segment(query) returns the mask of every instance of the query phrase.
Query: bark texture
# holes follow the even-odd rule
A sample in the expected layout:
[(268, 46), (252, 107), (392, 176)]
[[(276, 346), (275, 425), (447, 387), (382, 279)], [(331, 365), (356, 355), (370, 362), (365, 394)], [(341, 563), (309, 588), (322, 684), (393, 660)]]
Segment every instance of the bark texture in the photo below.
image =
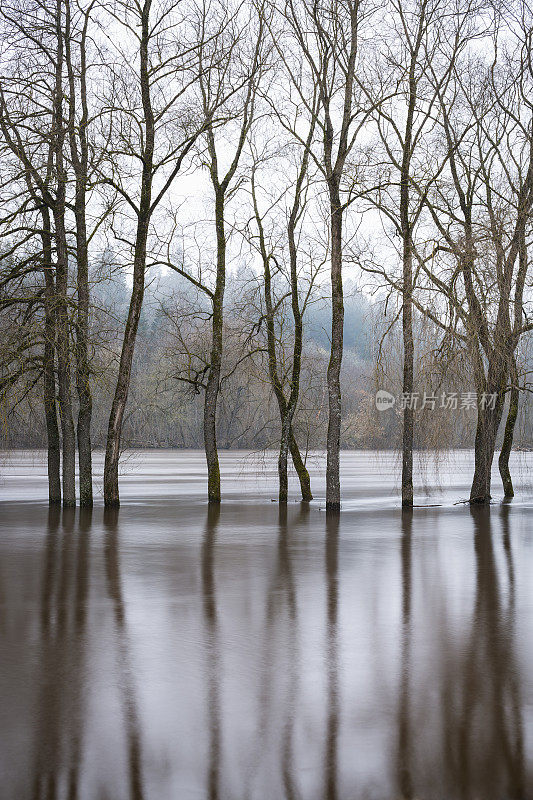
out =
[(496, 406), (491, 409), (490, 404), (482, 402), (483, 392), (478, 391), (478, 412), (474, 451), (475, 459), (475, 466), (470, 495), (470, 504), (482, 504), (489, 503), (491, 498), (491, 489), (492, 467), (494, 457), (497, 435), (503, 411), (503, 394), (501, 390), (502, 382), (489, 383), (485, 391), (487, 395), (497, 394)]
[(402, 455), (402, 508), (409, 508), (413, 506), (413, 455), (414, 433), (414, 409), (410, 401), (414, 388), (413, 286), (413, 257), (412, 224), (410, 214), (410, 193), (411, 167), (413, 152), (413, 123), (417, 100), (417, 82), (415, 74), (420, 46), (424, 28), (424, 13), (421, 12), (418, 35), (411, 53), (407, 112), (403, 146), (400, 181), (400, 225), (402, 241), (402, 325), (403, 347), (403, 371), (402, 392), (406, 400), (403, 412)]
[(331, 301), (332, 305), (331, 326), (331, 347), (327, 373), (327, 377), (329, 412), (327, 438), (326, 493), (326, 508), (331, 511), (340, 510), (340, 444), (341, 422), (341, 396), (340, 375), (342, 362), (343, 346), (344, 308), (342, 273), (342, 210), (338, 180), (333, 177), (329, 182), (331, 240)]
[(52, 257), (52, 240), (50, 215), (48, 207), (43, 207), (41, 214), (42, 226), (41, 238), (43, 250), (43, 273), (45, 286), (44, 299), (44, 341), (43, 364), (43, 394), (47, 439), (47, 462), (49, 501), (49, 505), (59, 505), (61, 501), (61, 476), (60, 472), (61, 446), (57, 412), (57, 398), (55, 352), (56, 331), (55, 304), (55, 284)]
[(514, 497), (514, 489), (511, 475), (509, 467), (509, 459), (513, 443), (515, 423), (518, 415), (519, 403), (519, 397), (518, 378), (516, 362), (513, 358), (513, 363), (511, 373), (511, 387), (509, 397), (509, 405), (506, 422), (503, 441), (498, 463), (504, 491), (505, 498), (510, 498)]
[(412, 287), (412, 255), (408, 241), (404, 241), (403, 275), (403, 298), (402, 321), (403, 347), (403, 373), (402, 390), (406, 399), (403, 414), (402, 453), (402, 507), (409, 508), (413, 506), (413, 452), (414, 430), (414, 411), (409, 399), (412, 395), (414, 387), (414, 347), (413, 324)]
[(219, 186), (215, 186), (215, 217), (217, 248), (217, 263), (216, 282), (212, 305), (212, 336), (210, 362), (207, 378), (204, 400), (204, 442), (208, 473), (208, 503), (220, 503), (221, 497), (220, 471), (217, 446), (216, 431), (217, 406), (220, 384), (223, 347), (223, 309), (226, 273), (226, 242), (224, 212), (224, 192)]

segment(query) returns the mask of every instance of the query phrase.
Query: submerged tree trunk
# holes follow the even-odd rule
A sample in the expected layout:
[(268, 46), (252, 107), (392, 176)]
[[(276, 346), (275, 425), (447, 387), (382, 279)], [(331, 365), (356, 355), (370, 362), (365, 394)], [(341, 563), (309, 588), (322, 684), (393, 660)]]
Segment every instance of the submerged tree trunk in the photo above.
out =
[(76, 88), (71, 53), (70, 5), (68, 0), (65, 5), (66, 11), (66, 56), (69, 86), (69, 134), (71, 158), (75, 174), (75, 193), (74, 204), (77, 274), (76, 366), (76, 383), (79, 405), (77, 428), (79, 471), (79, 485), (80, 507), (93, 507), (92, 472), (91, 424), (92, 412), (92, 398), (89, 380), (90, 376), (88, 353), (89, 331), (89, 261), (86, 218), (86, 191), (89, 161), (87, 136), (88, 114), (87, 100), (85, 44), (87, 32), (88, 16), (87, 12), (82, 32), (80, 47), (81, 52), (80, 89), (82, 114), (78, 126), (76, 122)]
[[(78, 297), (77, 320), (76, 349), (76, 380), (79, 403), (77, 430), (79, 469), (79, 484), (80, 506), (90, 508), (93, 504), (92, 473), (91, 421), (92, 415), (92, 398), (89, 380), (90, 372), (88, 353), (89, 325), (88, 327), (89, 305), (88, 262), (86, 245), (77, 248), (78, 264)], [(83, 254), (80, 259), (80, 250)]]
[(70, 351), (70, 339), (67, 290), (68, 282), (68, 260), (64, 222), (61, 211), (54, 213), (56, 237), (57, 267), (57, 344), (59, 400), (62, 440), (62, 457), (63, 507), (76, 506), (75, 477), (75, 431), (73, 417), (71, 384)]
[(404, 240), (403, 267), (403, 298), (402, 321), (403, 347), (404, 354), (402, 392), (404, 398), (403, 421), (402, 456), (402, 507), (409, 508), (413, 506), (413, 450), (414, 428), (414, 411), (411, 400), (414, 386), (414, 354), (412, 288), (412, 253), (410, 241), (410, 233), (408, 233), (409, 239)]
[(53, 213), (55, 232), (56, 258), (56, 290), (57, 296), (56, 311), (57, 333), (58, 377), (63, 460), (62, 468), (63, 486), (63, 506), (70, 507), (76, 505), (75, 478), (75, 434), (72, 405), (70, 357), (70, 340), (68, 298), (68, 252), (65, 222), (67, 176), (64, 165), (64, 146), (65, 134), (63, 118), (63, 88), (62, 81), (63, 59), (63, 33), (61, 23), (62, 5), (61, 0), (56, 1), (56, 36), (57, 36), (55, 65), (56, 69), (53, 126), (54, 157), (57, 185)]
[(303, 501), (307, 502), (312, 500), (313, 496), (311, 490), (310, 476), (306, 466), (303, 460), (291, 427), (289, 438), (289, 446), (294, 467), (297, 473), (300, 485), (300, 489)]
[(413, 229), (410, 214), (410, 196), (411, 164), (413, 153), (413, 124), (417, 99), (418, 87), (416, 75), (416, 67), (419, 51), (425, 28), (425, 7), (422, 5), (416, 42), (412, 50), (409, 74), (409, 90), (400, 179), (400, 225), (402, 240), (402, 325), (403, 347), (403, 374), (402, 389), (404, 401), (403, 416), (402, 451), (402, 508), (409, 508), (413, 507), (413, 452), (414, 430), (414, 411), (412, 399), (414, 383), (413, 291), (413, 243), (412, 239)]
[[(218, 74), (219, 83), (211, 84), (211, 73), (200, 72), (199, 82), (203, 100), (203, 110), (206, 122), (205, 127), (210, 176), (214, 194), (215, 227), (217, 251), (215, 291), (209, 292), (212, 302), (212, 334), (210, 360), (204, 396), (204, 442), (208, 474), (208, 502), (218, 504), (221, 499), (220, 472), (216, 437), (217, 407), (220, 385), (223, 350), (224, 299), (226, 276), (226, 248), (225, 211), (226, 195), (237, 170), (252, 119), (257, 73), (260, 63), (259, 57), (263, 34), (262, 18), (260, 16), (258, 35), (250, 71), (244, 84), (246, 89), (240, 117), (240, 127), (236, 145), (228, 169), (222, 179), (219, 174), (219, 165), (215, 132), (224, 117), (221, 110), (220, 120), (215, 123), (213, 115), (225, 94), (225, 69)], [(235, 118), (235, 109), (232, 109), (226, 120)]]
[(44, 402), (47, 438), (47, 465), (49, 500), (49, 505), (57, 505), (61, 503), (62, 496), (61, 489), (60, 464), (61, 460), (60, 453), (61, 449), (56, 402), (55, 353), (54, 343), (49, 339), (54, 333), (55, 327), (49, 309), (45, 313), (45, 333), (43, 378), (44, 386)]
[(60, 438), (57, 414), (57, 402), (55, 360), (56, 320), (54, 308), (55, 296), (55, 285), (52, 262), (52, 245), (50, 215), (48, 208), (43, 208), (41, 216), (43, 227), (41, 235), (43, 250), (43, 270), (45, 286), (44, 299), (44, 343), (43, 366), (43, 393), (47, 438), (47, 461), (49, 500), (49, 505), (57, 505), (61, 503), (60, 451)]
[(288, 417), (286, 414), (282, 421), (280, 441), (280, 447), (278, 459), (278, 467), (279, 489), (278, 501), (281, 503), (287, 503), (288, 497), (288, 454), (289, 424)]
[(145, 283), (146, 245), (148, 233), (148, 220), (144, 220), (139, 216), (134, 264), (133, 283), (130, 305), (124, 335), (115, 393), (109, 420), (104, 468), (104, 503), (107, 508), (118, 507), (120, 503), (119, 497), (118, 474), (121, 440), (122, 425), (129, 389), (136, 336), (143, 302)]
[(513, 443), (515, 423), (518, 415), (519, 401), (518, 374), (515, 358), (513, 358), (511, 373), (511, 384), (509, 406), (506, 422), (503, 441), (498, 463), (504, 490), (504, 494), (506, 498), (510, 498), (514, 497), (514, 490), (509, 467), (509, 459)]
[[(302, 501), (308, 501), (312, 499), (310, 487), (309, 475), (302, 460), (292, 429), (292, 425), (299, 397), (303, 339), (303, 320), (298, 291), (297, 248), (295, 233), (301, 202), (300, 194), (308, 163), (308, 150), (306, 149), (297, 180), (294, 203), (292, 207), (287, 226), (290, 266), (291, 307), (294, 324), (294, 335), (291, 376), (289, 398), (285, 405), (285, 414), (280, 406), (280, 411), (282, 418), (282, 427), (280, 443), (279, 470), (279, 502), (287, 502), (288, 496), (287, 456), (290, 447), (294, 465), (299, 477), (302, 497)], [(310, 143), (314, 128), (312, 124), (307, 142)]]
[[(295, 322), (295, 336), (293, 352), (293, 366), (291, 382), (291, 390), (292, 402), (290, 406), (285, 397), (279, 376), (276, 348), (276, 341), (274, 325), (274, 309), (272, 295), (272, 281), (270, 267), (270, 258), (266, 249), (262, 225), (257, 206), (254, 207), (259, 229), (260, 246), (264, 268), (264, 292), (266, 312), (267, 347), (270, 380), (278, 405), (281, 423), (280, 446), (278, 460), (279, 502), (284, 503), (288, 498), (288, 450), (290, 450), (293, 463), (299, 479), (302, 500), (306, 502), (312, 500), (309, 474), (301, 456), (292, 427), (299, 391), (302, 342), (302, 321), (297, 298), (296, 302), (297, 312), (295, 317), (295, 300), (294, 295), (297, 290), (296, 279), (292, 277), (293, 265), (291, 263), (291, 288), (293, 315)], [(291, 262), (294, 260), (291, 252)]]
[(142, 174), (139, 206), (137, 210), (137, 224), (134, 253), (132, 294), (125, 329), (115, 393), (109, 420), (104, 468), (104, 503), (107, 508), (118, 507), (120, 503), (119, 497), (118, 474), (123, 418), (129, 391), (135, 343), (144, 295), (148, 233), (152, 209), (151, 202), (155, 132), (155, 125), (150, 94), (150, 72), (148, 54), (150, 4), (149, 0), (142, 6), (140, 45), (140, 86), (145, 132), (142, 162)]
[(282, 425), (282, 429), (280, 439), (280, 449), (278, 457), (278, 475), (279, 487), (278, 500), (283, 503), (288, 501), (288, 452), (290, 452), (293, 464), (299, 480), (302, 501), (307, 502), (313, 500), (309, 473), (301, 455), (300, 450), (290, 423), (286, 404), (283, 399), (280, 404), (280, 398), (277, 397)]
[(224, 213), (224, 193), (219, 188), (215, 188), (215, 218), (217, 245), (217, 270), (215, 291), (213, 295), (212, 310), (212, 337), (210, 363), (207, 379), (204, 401), (204, 441), (208, 473), (208, 503), (220, 503), (221, 497), (220, 474), (216, 434), (217, 405), (220, 385), (223, 345), (223, 309), (226, 273), (226, 243)]
[(494, 409), (482, 404), (478, 397), (478, 413), (474, 452), (475, 458), (475, 467), (470, 496), (470, 504), (476, 504), (489, 503), (491, 498), (491, 477), (497, 434), (502, 415), (503, 401), (500, 391), (498, 393)]
[(338, 181), (333, 176), (329, 182), (331, 241), (331, 282), (332, 304), (331, 335), (331, 348), (327, 374), (329, 412), (327, 438), (326, 495), (326, 509), (332, 511), (340, 511), (340, 442), (341, 420), (341, 393), (340, 378), (343, 350), (343, 336), (344, 314), (342, 272), (342, 211)]
[(278, 458), (279, 502), (286, 503), (288, 499), (288, 452), (290, 452), (294, 467), (298, 477), (302, 501), (308, 502), (313, 499), (311, 488), (309, 472), (303, 460), (289, 420), (289, 414), (280, 410), (280, 414), (282, 418), (282, 428), (280, 440), (280, 452)]
[[(263, 17), (259, 14), (257, 38), (253, 54), (246, 77), (242, 84), (244, 95), (240, 109), (236, 111), (236, 106), (223, 110), (227, 99), (233, 97), (232, 104), (238, 95), (238, 90), (230, 77), (229, 61), (222, 69), (224, 47), (221, 52), (221, 63), (217, 56), (214, 77), (209, 68), (199, 70), (198, 82), (202, 97), (204, 120), (203, 131), (206, 135), (209, 173), (214, 193), (215, 230), (217, 251), (215, 288), (213, 292), (197, 281), (192, 282), (209, 293), (212, 304), (212, 329), (211, 350), (204, 395), (204, 442), (208, 474), (208, 503), (219, 504), (221, 499), (220, 472), (216, 437), (217, 407), (220, 385), (223, 350), (224, 316), (224, 297), (226, 277), (226, 250), (225, 209), (226, 197), (237, 169), (252, 121), (257, 77), (262, 63), (260, 55), (263, 39)], [(230, 120), (239, 120), (239, 130), (233, 154), (229, 159), (229, 166), (223, 178), (219, 173), (219, 160), (217, 150), (216, 131)], [(228, 157), (228, 140), (226, 136), (224, 158)], [(202, 52), (199, 63), (205, 64)], [(225, 22), (220, 30), (226, 28)]]

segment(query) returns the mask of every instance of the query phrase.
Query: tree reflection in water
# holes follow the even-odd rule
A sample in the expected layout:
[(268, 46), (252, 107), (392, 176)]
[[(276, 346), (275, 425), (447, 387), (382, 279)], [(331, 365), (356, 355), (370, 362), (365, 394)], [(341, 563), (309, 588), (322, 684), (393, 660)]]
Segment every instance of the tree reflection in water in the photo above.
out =
[(129, 783), (131, 800), (143, 800), (142, 759), (140, 724), (134, 684), (134, 673), (130, 665), (128, 636), (126, 626), (125, 606), (122, 591), (120, 572), (118, 529), (119, 509), (104, 509), (104, 521), (105, 537), (104, 550), (108, 592), (113, 605), (117, 636), (119, 680), (126, 725), (126, 734), (128, 753)]
[(414, 795), (412, 786), (411, 761), (410, 684), (411, 646), (412, 574), (412, 519), (413, 513), (411, 509), (403, 509), (401, 513), (401, 586), (402, 595), (401, 602), (402, 611), (400, 641), (400, 672), (398, 742), (398, 773), (399, 795), (402, 800), (411, 800)]
[[(458, 638), (450, 632), (448, 622), (437, 617), (438, 639), (443, 653), (436, 652), (435, 675), (425, 675), (425, 684), (419, 685), (413, 679), (413, 658), (420, 654), (420, 642), (413, 650), (413, 643), (419, 637), (419, 629), (409, 618), (412, 613), (412, 550), (411, 521), (404, 529), (402, 549), (403, 599), (402, 679), (400, 686), (400, 789), (403, 797), (423, 796), (433, 796), (437, 780), (449, 797), (476, 800), (479, 796), (486, 800), (523, 800), (528, 797), (525, 776), (522, 711), (519, 684), (520, 671), (516, 662), (514, 629), (516, 580), (509, 527), (509, 506), (503, 505), (499, 513), (490, 507), (472, 507), (470, 511), (475, 568), (473, 606), (471, 613), (466, 607), (462, 615), (464, 630)], [(428, 774), (431, 769), (429, 759), (423, 759), (425, 731), (420, 731), (414, 719), (415, 701), (419, 695), (418, 708), (434, 694), (435, 688), (441, 695), (440, 717), (435, 717), (434, 742), (440, 736), (443, 758), (443, 768), (432, 783)], [(430, 618), (430, 604), (419, 619)], [(501, 538), (493, 529), (501, 522)], [(504, 557), (500, 560), (496, 551), (500, 545)]]
[(330, 800), (337, 800), (337, 756), (340, 701), (338, 679), (338, 616), (339, 594), (338, 578), (339, 528), (339, 514), (335, 512), (326, 514), (326, 534), (325, 557), (327, 605), (327, 651), (326, 655), (327, 673), (327, 686), (326, 690), (327, 714), (326, 746), (324, 772), (325, 780), (325, 799)]
[(215, 578), (215, 549), (217, 528), (220, 517), (220, 504), (208, 504), (207, 517), (201, 554), (202, 589), (204, 617), (206, 629), (207, 646), (206, 650), (208, 659), (206, 680), (207, 685), (208, 724), (209, 738), (207, 796), (210, 800), (219, 800), (219, 784), (221, 741), (220, 702), (219, 691), (220, 669), (217, 624), (216, 589)]
[[(0, 790), (9, 800), (91, 800), (95, 798), (150, 800), (176, 796), (261, 800), (363, 800), (374, 797), (409, 800), (528, 800), (533, 797), (530, 741), (532, 684), (527, 671), (527, 627), (519, 638), (517, 623), (528, 618), (527, 529), (516, 524), (517, 509), (508, 505), (449, 512), (458, 529), (430, 530), (443, 516), (431, 511), (394, 513), (381, 517), (386, 536), (350, 523), (350, 516), (324, 515), (311, 505), (270, 507), (243, 513), (215, 505), (204, 511), (188, 541), (180, 540), (173, 518), (169, 538), (147, 545), (135, 511), (78, 512), (50, 509), (45, 532), (38, 526), (33, 547), (21, 548), (21, 533), (2, 565), (2, 590), (6, 603), (0, 635), (7, 657), (0, 682), (4, 719), (27, 745), (19, 757), (16, 737), (5, 748), (16, 767), (0, 761), (7, 783)], [(142, 676), (143, 703), (138, 702)], [(25, 666), (20, 653), (30, 654)]]
[(295, 776), (294, 729), (298, 708), (298, 683), (301, 661), (298, 631), (298, 612), (295, 579), (291, 555), (291, 537), (300, 526), (305, 526), (309, 516), (309, 504), (303, 501), (299, 506), (298, 513), (289, 521), (288, 504), (279, 504), (277, 536), (273, 567), (267, 583), (264, 632), (262, 633), (261, 676), (258, 686), (259, 691), (257, 737), (252, 752), (243, 797), (255, 796), (252, 783), (259, 775), (267, 745), (269, 734), (279, 730), (277, 747), (283, 796), (288, 800), (296, 800), (301, 797)]
[[(471, 508), (474, 527), (474, 546), (476, 558), (476, 591), (470, 645), (466, 655), (463, 685), (463, 708), (458, 730), (458, 749), (459, 783), (463, 797), (471, 797), (483, 785), (486, 798), (501, 797), (502, 793), (514, 800), (523, 798), (523, 767), (521, 714), (517, 700), (516, 669), (514, 651), (514, 568), (507, 522), (508, 507), (502, 507), (503, 545), (507, 555), (508, 611), (504, 609), (505, 598), (494, 551), (494, 534), (492, 528), (492, 509), (488, 507)], [(474, 756), (477, 762), (474, 773)]]
[(38, 724), (36, 729), (35, 760), (32, 795), (35, 800), (55, 800), (64, 778), (68, 786), (68, 800), (76, 800), (79, 793), (79, 778), (86, 699), (82, 677), (84, 671), (86, 611), (89, 588), (89, 542), (91, 519), (91, 511), (80, 511), (77, 530), (75, 530), (75, 510), (51, 507), (48, 513), (40, 607), (40, 626), (42, 661), (42, 673), (38, 703)]

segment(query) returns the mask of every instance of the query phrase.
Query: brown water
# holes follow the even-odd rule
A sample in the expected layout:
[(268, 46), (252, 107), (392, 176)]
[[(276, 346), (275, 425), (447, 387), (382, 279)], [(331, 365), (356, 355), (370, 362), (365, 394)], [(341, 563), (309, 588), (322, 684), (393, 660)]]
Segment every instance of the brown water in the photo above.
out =
[[(48, 512), (43, 457), (14, 454), (1, 468), (0, 568), (0, 798), (10, 800), (46, 798), (180, 800), (215, 797), (221, 800), (330, 800), (533, 799), (533, 495), (529, 481), (530, 456), (521, 457), (517, 502), (474, 511), (452, 503), (466, 496), (472, 456), (458, 452), (436, 475), (430, 463), (425, 474), (426, 494), (418, 493), (425, 507), (403, 516), (397, 506), (394, 461), (387, 455), (343, 453), (344, 510), (340, 518), (325, 518), (320, 498), (307, 507), (292, 501), (284, 513), (276, 506), (274, 466), (240, 454), (223, 453), (223, 475), (227, 498), (221, 509), (208, 511), (203, 497), (205, 474), (201, 453), (133, 453), (124, 468), (121, 512), (106, 515), (99, 503), (91, 514)], [(312, 467), (317, 494), (323, 483), (320, 459)]]

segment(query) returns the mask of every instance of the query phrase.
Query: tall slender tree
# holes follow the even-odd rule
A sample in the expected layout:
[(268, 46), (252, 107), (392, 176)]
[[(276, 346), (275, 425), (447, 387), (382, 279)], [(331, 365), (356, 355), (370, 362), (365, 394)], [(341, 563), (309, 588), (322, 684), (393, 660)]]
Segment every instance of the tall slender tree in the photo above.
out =
[(221, 487), (217, 440), (217, 408), (221, 381), (224, 344), (224, 298), (226, 282), (228, 240), (227, 205), (242, 180), (239, 167), (254, 119), (257, 87), (263, 73), (268, 65), (264, 32), (264, 9), (238, 5), (234, 8), (225, 4), (219, 4), (215, 15), (213, 5), (201, 7), (198, 17), (199, 61), (198, 82), (205, 121), (200, 160), (207, 170), (212, 188), (215, 238), (215, 266), (213, 279), (203, 275), (200, 261), (196, 266), (196, 275), (189, 269), (179, 265), (170, 256), (161, 262), (184, 277), (209, 300), (211, 325), (209, 354), (200, 379), (195, 381), (195, 388), (201, 387), (204, 392), (203, 433), (208, 475), (208, 503), (219, 503), (221, 499)]
[[(220, 473), (216, 435), (217, 404), (220, 384), (223, 350), (223, 316), (227, 250), (226, 205), (254, 116), (255, 100), (258, 80), (264, 67), (264, 30), (262, 10), (257, 15), (252, 7), (252, 16), (242, 20), (239, 13), (222, 26), (221, 34), (211, 37), (200, 52), (201, 64), (208, 60), (208, 69), (200, 69), (199, 80), (206, 122), (205, 129), (208, 170), (213, 190), (216, 239), (216, 272), (214, 289), (212, 293), (212, 336), (209, 368), (207, 372), (204, 399), (204, 441), (208, 472), (208, 502), (218, 503), (221, 499)], [(237, 116), (238, 124), (235, 134), (236, 145), (228, 157), (226, 137), (224, 157), (230, 161), (227, 169), (221, 167), (221, 152), (216, 140), (220, 137), (224, 115), (231, 124)], [(252, 40), (251, 52), (247, 52), (250, 31), (255, 29), (256, 33)], [(231, 89), (236, 90), (242, 85), (242, 100), (237, 100)], [(225, 52), (227, 58), (220, 60), (220, 52)], [(231, 11), (221, 9), (221, 13), (230, 15)], [(222, 97), (228, 97), (226, 103), (220, 103)]]
[(49, 494), (51, 502), (58, 502), (60, 495), (57, 476), (58, 460), (57, 445), (54, 367), (54, 348), (57, 356), (58, 404), (62, 438), (62, 499), (65, 506), (75, 506), (75, 433), (73, 419), (70, 356), (69, 291), (69, 260), (66, 216), (67, 212), (67, 169), (65, 161), (65, 139), (67, 130), (64, 114), (64, 21), (62, 0), (48, 6), (38, 0), (33, 0), (24, 9), (6, 4), (1, 9), (7, 46), (9, 73), (2, 78), (0, 89), (0, 125), (6, 146), (20, 163), (30, 200), (40, 212), (43, 274), (45, 282), (44, 304), (45, 310), (44, 381), (45, 411), (49, 441)]
[(80, 506), (91, 507), (93, 502), (91, 429), (92, 399), (90, 384), (89, 339), (89, 317), (90, 299), (89, 276), (89, 242), (87, 220), (88, 186), (92, 169), (88, 137), (89, 115), (87, 77), (87, 44), (89, 25), (95, 0), (86, 7), (78, 11), (77, 18), (73, 19), (70, 0), (64, 0), (65, 6), (64, 33), (67, 77), (68, 129), (70, 160), (74, 174), (75, 188), (73, 202), (75, 222), (75, 252), (77, 273), (76, 280), (77, 293), (76, 304), (76, 339), (75, 346), (76, 368), (76, 385), (79, 405), (77, 423), (77, 435), (79, 470), (79, 490)]
[[(276, 35), (278, 52), (285, 66), (293, 92), (298, 94), (306, 114), (315, 115), (318, 141), (308, 148), (323, 177), (328, 196), (328, 226), (330, 254), (331, 304), (331, 347), (327, 375), (329, 410), (327, 441), (326, 506), (329, 511), (339, 511), (341, 502), (340, 481), (341, 395), (340, 378), (343, 352), (344, 316), (343, 283), (343, 226), (348, 199), (345, 194), (347, 161), (358, 134), (371, 111), (360, 101), (364, 96), (360, 88), (362, 76), (358, 75), (362, 26), (368, 23), (376, 7), (361, 0), (328, 0), (322, 3), (311, 0), (295, 3), (291, 0), (278, 10), (284, 25), (285, 35)], [(317, 111), (313, 111), (311, 100), (316, 91), (318, 95)], [(287, 125), (300, 140), (299, 126)]]
[[(115, 391), (109, 419), (104, 469), (104, 502), (107, 507), (119, 506), (118, 473), (122, 428), (131, 379), (134, 350), (144, 297), (151, 228), (155, 211), (162, 203), (205, 124), (205, 118), (195, 110), (190, 88), (198, 78), (198, 42), (186, 41), (190, 30), (186, 12), (178, 1), (170, 4), (148, 0), (133, 5), (119, 0), (113, 8), (109, 7), (107, 12), (122, 31), (123, 39), (114, 33), (108, 44), (115, 54), (110, 66), (108, 126), (112, 142), (108, 149), (107, 160), (101, 167), (102, 179), (115, 191), (125, 207), (132, 213), (133, 237), (114, 228), (117, 236), (126, 243), (132, 255), (132, 287), (128, 314), (125, 326)], [(182, 31), (181, 45), (176, 38), (178, 28)]]
[[(442, 168), (427, 146), (427, 140), (432, 134), (438, 92), (447, 81), (458, 51), (464, 44), (464, 37), (456, 36), (447, 58), (442, 58), (441, 41), (448, 32), (442, 25), (443, 5), (437, 0), (392, 1), (387, 22), (390, 29), (383, 34), (389, 45), (376, 62), (375, 74), (365, 89), (376, 105), (375, 119), (380, 145), (376, 152), (379, 164), (375, 190), (370, 186), (364, 185), (365, 195), (371, 198), (387, 226), (392, 225), (400, 243), (401, 276), (396, 283), (401, 300), (401, 314), (403, 353), (402, 395), (403, 399), (402, 464), (402, 506), (407, 509), (413, 505), (413, 454), (415, 427), (415, 340), (413, 324), (415, 282), (418, 268), (416, 256), (420, 249), (415, 240), (417, 227), (423, 220), (426, 197)], [(429, 73), (431, 63), (438, 59), (443, 63), (437, 86), (433, 85)], [(420, 238), (424, 241), (423, 223)]]
[[(284, 181), (277, 202), (269, 199), (267, 212), (261, 210), (257, 174), (262, 160), (256, 157), (251, 178), (251, 192), (255, 225), (258, 234), (249, 236), (258, 251), (263, 265), (262, 285), (264, 300), (264, 316), (269, 378), (279, 409), (281, 426), (278, 462), (279, 502), (286, 503), (288, 498), (288, 455), (289, 451), (299, 479), (302, 500), (310, 501), (312, 497), (309, 473), (302, 457), (294, 432), (293, 424), (300, 394), (304, 325), (304, 317), (320, 267), (311, 265), (305, 282), (300, 267), (301, 226), (306, 210), (309, 187), (309, 148), (313, 138), (316, 116), (312, 114), (307, 136), (303, 147), (298, 145), (298, 154), (295, 179), (290, 178), (290, 185)], [(272, 212), (287, 194), (290, 206), (285, 210), (283, 224), (285, 235), (280, 242), (266, 230)], [(278, 316), (284, 312), (284, 299), (290, 296), (292, 340), (292, 352), (289, 365), (285, 366), (285, 350), (287, 345), (285, 327), (279, 325)], [(280, 292), (289, 289), (279, 297), (275, 289), (280, 277), (285, 276)], [(277, 326), (283, 333), (282, 337), (276, 334)], [(266, 167), (272, 167), (268, 158)], [(266, 180), (271, 183), (270, 174)], [(283, 161), (284, 171), (287, 164)]]

